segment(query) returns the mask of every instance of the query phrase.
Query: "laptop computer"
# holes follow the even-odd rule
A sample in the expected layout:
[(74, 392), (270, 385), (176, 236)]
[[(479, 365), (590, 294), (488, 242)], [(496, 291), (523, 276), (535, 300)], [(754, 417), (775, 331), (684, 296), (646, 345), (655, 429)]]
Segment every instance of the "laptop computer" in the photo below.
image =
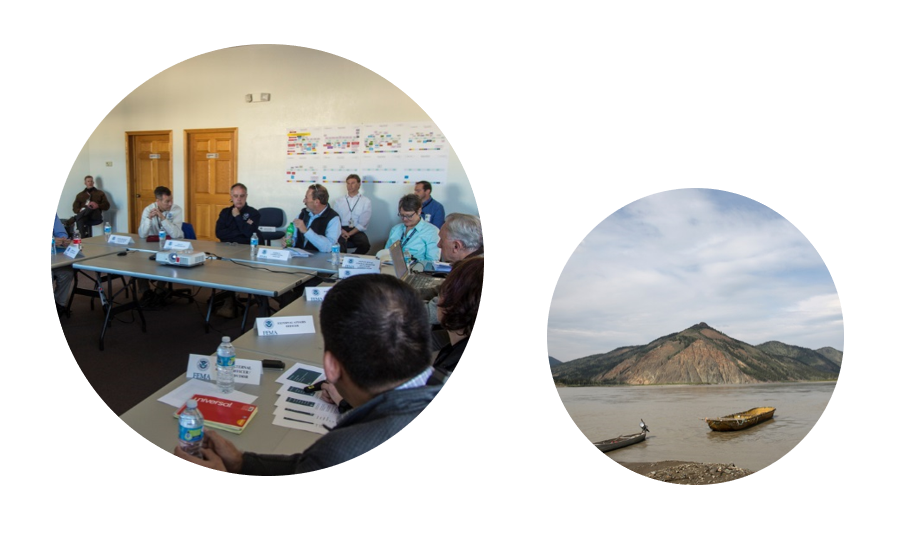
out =
[(430, 276), (418, 274), (412, 274), (406, 264), (403, 254), (402, 244), (400, 240), (396, 240), (389, 249), (390, 254), (393, 264), (396, 277), (416, 289), (427, 289), (437, 287), (444, 280), (441, 278), (435, 278)]

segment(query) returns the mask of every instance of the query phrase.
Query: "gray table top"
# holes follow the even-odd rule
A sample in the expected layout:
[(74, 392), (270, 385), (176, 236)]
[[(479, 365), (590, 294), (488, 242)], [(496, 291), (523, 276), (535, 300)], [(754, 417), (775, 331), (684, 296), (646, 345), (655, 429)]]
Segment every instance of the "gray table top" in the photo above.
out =
[(73, 264), (76, 269), (121, 275), (231, 291), (273, 297), (288, 291), (302, 284), (314, 275), (306, 269), (283, 268), (276, 266), (259, 263), (236, 262), (228, 260), (208, 260), (202, 265), (189, 268), (163, 265), (149, 259), (153, 252), (146, 251), (131, 250), (125, 255), (109, 254)]
[[(236, 390), (259, 397), (254, 402), (259, 411), (240, 435), (217, 430), (240, 450), (276, 454), (293, 454), (303, 451), (322, 436), (317, 433), (291, 429), (273, 424), (277, 392), (281, 386), (275, 381), (283, 372), (266, 370), (263, 374), (259, 385), (236, 385)], [(143, 437), (164, 450), (172, 451), (178, 442), (178, 420), (172, 415), (177, 409), (157, 400), (188, 381), (184, 373), (122, 415), (121, 419)], [(236, 356), (240, 359), (260, 360), (270, 357), (236, 348)], [(271, 356), (286, 362), (289, 369), (294, 363), (303, 361), (280, 356)], [(304, 362), (318, 367), (316, 362)]]
[(67, 257), (63, 252), (59, 252), (51, 256), (51, 270), (59, 267), (68, 266), (91, 259), (110, 254), (114, 254), (125, 249), (120, 247), (92, 241), (96, 238), (88, 238), (85, 240), (81, 241), (81, 251), (76, 258)]

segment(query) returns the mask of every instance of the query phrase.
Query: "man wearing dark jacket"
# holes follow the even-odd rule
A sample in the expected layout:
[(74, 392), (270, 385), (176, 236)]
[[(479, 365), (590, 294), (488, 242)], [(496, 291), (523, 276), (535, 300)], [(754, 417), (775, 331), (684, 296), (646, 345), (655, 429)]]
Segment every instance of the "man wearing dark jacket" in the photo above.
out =
[(92, 226), (103, 223), (102, 212), (110, 209), (110, 204), (104, 192), (94, 186), (95, 182), (93, 176), (87, 175), (84, 180), (85, 189), (76, 196), (72, 208), (75, 215), (66, 221), (65, 225), (69, 235), (73, 234), (72, 226), (76, 225), (82, 237), (92, 237)]
[(207, 429), (202, 459), (190, 456), (177, 447), (174, 452), (178, 456), (213, 469), (253, 475), (284, 475), (318, 470), (345, 462), (373, 449), (400, 431), (423, 410), (440, 390), (440, 386), (424, 386), (432, 373), (428, 326), (422, 304), (414, 289), (390, 275), (369, 274), (355, 276), (341, 281), (327, 293), (320, 310), (320, 326), (324, 344), (323, 365), (326, 379), (353, 408), (341, 417), (337, 425), (302, 453), (290, 455), (270, 455), (239, 451), (230, 441)]
[(247, 205), (247, 188), (241, 182), (231, 186), (231, 198), (232, 206), (224, 209), (220, 212), (215, 228), (215, 234), (221, 242), (234, 242), (249, 245), (253, 233), (257, 233), (260, 222), (260, 215), (258, 210)]

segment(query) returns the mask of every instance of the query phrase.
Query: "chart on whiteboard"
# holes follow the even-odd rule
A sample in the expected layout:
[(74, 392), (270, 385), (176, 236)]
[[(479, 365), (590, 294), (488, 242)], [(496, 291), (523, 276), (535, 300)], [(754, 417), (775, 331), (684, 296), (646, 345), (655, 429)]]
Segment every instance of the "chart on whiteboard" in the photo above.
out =
[(447, 182), (447, 171), (450, 151), (447, 139), (433, 123), (392, 123), (317, 127), (289, 129), (287, 136), (286, 179), (287, 183), (344, 183), (348, 175), (356, 172), (364, 183), (403, 184), (413, 185), (422, 179), (438, 186)]

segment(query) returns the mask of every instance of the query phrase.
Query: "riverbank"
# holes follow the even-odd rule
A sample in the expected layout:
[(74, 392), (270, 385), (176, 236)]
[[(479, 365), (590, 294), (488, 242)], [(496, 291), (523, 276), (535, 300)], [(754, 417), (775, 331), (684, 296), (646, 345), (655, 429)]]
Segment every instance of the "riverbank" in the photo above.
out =
[(697, 485), (712, 484), (735, 480), (754, 473), (754, 471), (737, 467), (733, 464), (707, 463), (668, 460), (657, 462), (617, 462), (622, 466), (634, 472), (652, 479), (676, 484)]

